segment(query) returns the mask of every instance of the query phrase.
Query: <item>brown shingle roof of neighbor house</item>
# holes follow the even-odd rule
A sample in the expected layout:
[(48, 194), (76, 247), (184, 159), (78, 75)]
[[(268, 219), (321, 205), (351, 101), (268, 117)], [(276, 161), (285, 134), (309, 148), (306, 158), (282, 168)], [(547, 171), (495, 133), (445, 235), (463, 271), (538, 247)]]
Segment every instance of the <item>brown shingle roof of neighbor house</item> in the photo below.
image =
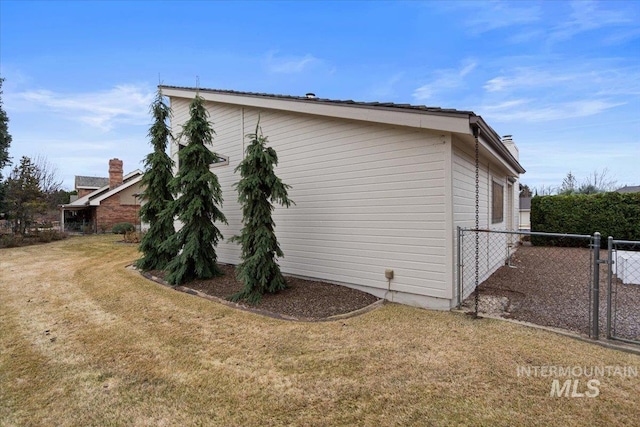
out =
[(640, 192), (640, 186), (625, 186), (615, 190), (615, 191), (619, 193), (633, 193)]
[(202, 92), (225, 95), (233, 95), (272, 99), (288, 100), (299, 102), (310, 102), (334, 105), (381, 109), (400, 111), (408, 111), (445, 116), (457, 116), (469, 119), (469, 124), (482, 130), (482, 132), (490, 135), (489, 141), (509, 162), (515, 169), (519, 173), (525, 173), (525, 170), (504, 145), (501, 138), (493, 128), (487, 124), (481, 116), (477, 115), (472, 111), (460, 110), (409, 104), (398, 104), (390, 102), (364, 102), (349, 100), (337, 100), (325, 98), (318, 98), (314, 93), (308, 93), (304, 96), (298, 96), (227, 90), (187, 87), (164, 85), (159, 85), (159, 89), (169, 89), (184, 90), (196, 92)]
[(97, 189), (109, 184), (109, 178), (98, 177), (84, 176), (75, 176), (75, 188), (93, 188)]
[(531, 197), (520, 197), (519, 200), (519, 209), (522, 210), (530, 210), (531, 208)]

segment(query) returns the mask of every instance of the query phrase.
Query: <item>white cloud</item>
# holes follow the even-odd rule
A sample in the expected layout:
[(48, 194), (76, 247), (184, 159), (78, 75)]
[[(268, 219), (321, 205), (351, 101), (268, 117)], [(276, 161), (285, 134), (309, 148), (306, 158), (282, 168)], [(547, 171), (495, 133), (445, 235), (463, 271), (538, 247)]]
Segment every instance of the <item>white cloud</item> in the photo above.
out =
[(267, 53), (266, 61), (266, 67), (269, 72), (274, 73), (279, 73), (288, 74), (299, 73), (309, 68), (315, 64), (321, 62), (319, 59), (310, 54), (307, 54), (301, 57), (297, 56), (291, 56), (277, 57), (276, 55), (277, 51), (272, 51)]
[(529, 101), (525, 99), (517, 99), (503, 102), (495, 105), (489, 105), (482, 107), (482, 111), (497, 111), (504, 110), (512, 108), (528, 103)]
[(554, 103), (549, 103), (543, 106), (538, 102), (520, 100), (502, 103), (497, 105), (482, 107), (483, 111), (487, 111), (486, 118), (497, 121), (507, 122), (512, 121), (541, 122), (591, 116), (599, 114), (607, 110), (626, 104), (623, 102), (614, 102), (598, 99), (588, 99), (584, 100)]
[(433, 94), (433, 90), (431, 84), (427, 85), (424, 85), (418, 88), (414, 91), (413, 96), (416, 100), (421, 101), (426, 100), (432, 98)]
[(451, 2), (453, 8), (458, 10), (465, 26), (472, 35), (480, 35), (486, 32), (498, 29), (524, 25), (537, 22), (541, 20), (542, 11), (539, 5), (527, 6), (521, 6), (516, 3), (496, 1), (490, 2), (482, 2), (473, 1), (469, 2)]
[[(558, 61), (558, 66), (532, 67), (514, 67), (503, 73), (486, 81), (483, 87), (488, 93), (512, 93), (526, 91), (533, 91), (538, 94), (542, 88), (550, 95), (561, 93), (588, 93), (600, 96), (622, 95), (631, 96), (640, 94), (640, 69), (635, 66), (621, 66), (612, 61), (592, 62), (584, 63), (577, 67)], [(553, 91), (547, 91), (550, 87)]]
[(13, 94), (11, 98), (17, 101), (16, 108), (25, 111), (45, 111), (54, 112), (68, 120), (77, 120), (103, 131), (108, 131), (118, 124), (122, 123), (131, 124), (143, 124), (149, 122), (149, 106), (153, 98), (154, 92), (145, 87), (133, 85), (118, 85), (111, 89), (102, 91), (69, 94), (59, 93), (47, 90), (32, 90)]
[(583, 32), (611, 26), (619, 26), (633, 23), (634, 19), (630, 16), (628, 11), (618, 9), (614, 10), (607, 10), (600, 8), (598, 3), (593, 1), (575, 1), (571, 3), (572, 11), (569, 20), (558, 25), (550, 32), (550, 40), (554, 41), (558, 41), (570, 39)]
[(534, 122), (581, 117), (593, 116), (622, 105), (637, 105), (640, 88), (640, 70), (634, 66), (616, 67), (614, 62), (599, 61), (578, 66), (569, 64), (559, 65), (552, 70), (543, 69), (539, 67), (517, 68), (488, 80), (483, 86), (485, 93), (484, 105), (480, 110), (489, 114), (494, 120), (508, 121), (519, 120)]
[(434, 77), (434, 80), (427, 84), (421, 86), (414, 90), (413, 95), (414, 99), (421, 101), (429, 100), (438, 92), (455, 89), (464, 85), (465, 79), (478, 65), (475, 61), (468, 60), (463, 63), (459, 69), (446, 69), (438, 70), (433, 73)]
[(387, 98), (391, 98), (397, 95), (395, 88), (396, 84), (400, 82), (404, 76), (405, 72), (400, 72), (393, 75), (385, 80), (378, 81), (369, 91), (370, 95), (374, 98), (381, 100)]
[(617, 31), (608, 36), (603, 39), (603, 43), (610, 45), (614, 45), (624, 43), (637, 38), (640, 38), (640, 28), (633, 28), (633, 29)]
[(498, 92), (510, 90), (516, 90), (524, 88), (534, 88), (547, 87), (569, 82), (578, 82), (585, 77), (582, 73), (571, 72), (567, 73), (560, 72), (554, 72), (532, 68), (515, 68), (508, 77), (503, 75), (488, 80), (483, 87), (488, 92)]
[(470, 73), (477, 67), (477, 63), (475, 62), (470, 62), (460, 70), (458, 74), (460, 78), (461, 77), (464, 77)]

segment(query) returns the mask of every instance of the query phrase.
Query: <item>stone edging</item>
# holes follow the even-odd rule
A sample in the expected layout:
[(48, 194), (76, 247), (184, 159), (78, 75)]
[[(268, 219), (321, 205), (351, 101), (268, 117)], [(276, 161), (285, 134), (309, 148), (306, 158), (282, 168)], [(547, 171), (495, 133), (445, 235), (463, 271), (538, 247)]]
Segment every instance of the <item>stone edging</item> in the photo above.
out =
[(364, 314), (373, 310), (383, 305), (385, 300), (381, 299), (367, 306), (348, 313), (339, 314), (323, 318), (316, 318), (298, 317), (281, 314), (257, 308), (251, 307), (214, 296), (206, 294), (191, 288), (183, 286), (173, 286), (159, 277), (153, 275), (139, 270), (132, 264), (125, 267), (128, 269), (136, 271), (142, 276), (147, 279), (180, 292), (196, 296), (225, 305), (229, 307), (281, 320), (304, 322), (324, 322), (342, 320)]
[[(564, 336), (588, 343), (598, 345), (607, 348), (626, 352), (638, 355), (640, 355), (640, 347), (638, 347), (618, 341), (605, 339), (595, 340), (588, 337), (568, 330), (552, 327), (540, 325), (533, 323), (515, 319), (511, 319), (484, 313), (479, 313), (477, 317), (503, 321), (518, 325), (546, 331), (555, 333)], [(451, 311), (456, 313), (469, 314), (467, 311), (457, 309)]]

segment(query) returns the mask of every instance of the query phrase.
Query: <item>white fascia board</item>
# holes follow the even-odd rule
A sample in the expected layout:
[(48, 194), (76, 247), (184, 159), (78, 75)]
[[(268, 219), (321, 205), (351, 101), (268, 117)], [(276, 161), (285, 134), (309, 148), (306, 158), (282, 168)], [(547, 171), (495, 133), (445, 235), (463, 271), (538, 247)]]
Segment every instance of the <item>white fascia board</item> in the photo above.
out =
[(72, 202), (64, 206), (85, 206), (89, 204), (90, 199), (94, 193), (99, 192), (106, 190), (109, 186), (105, 186), (98, 189)]
[[(317, 100), (311, 101), (292, 99), (280, 99), (263, 96), (255, 96), (239, 94), (231, 94), (208, 92), (202, 89), (199, 93), (206, 101), (250, 107), (276, 110), (363, 121), (457, 133), (470, 134), (468, 115), (458, 114), (434, 113), (423, 111), (401, 110), (382, 107), (372, 107), (364, 105), (343, 105)], [(164, 96), (189, 99), (193, 99), (195, 95), (195, 90), (162, 87), (162, 92)]]
[(113, 195), (118, 193), (123, 190), (130, 187), (135, 184), (141, 181), (143, 176), (141, 173), (139, 176), (114, 188), (107, 192), (91, 200), (89, 203), (90, 206), (99, 206), (101, 201)]
[(71, 204), (62, 204), (57, 206), (63, 210), (81, 210), (86, 208), (88, 206), (84, 205), (80, 206)]
[(123, 181), (125, 181), (133, 176), (138, 175), (142, 175), (142, 171), (139, 169), (137, 169), (123, 176)]

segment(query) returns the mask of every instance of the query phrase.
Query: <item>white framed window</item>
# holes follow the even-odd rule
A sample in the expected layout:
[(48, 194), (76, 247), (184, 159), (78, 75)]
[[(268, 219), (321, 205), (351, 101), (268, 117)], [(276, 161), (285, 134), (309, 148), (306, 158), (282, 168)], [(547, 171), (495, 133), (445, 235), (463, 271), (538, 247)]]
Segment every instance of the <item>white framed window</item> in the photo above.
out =
[[(210, 168), (212, 168), (224, 166), (229, 164), (229, 157), (227, 156), (221, 155), (216, 153), (217, 157), (216, 161), (209, 165)], [(178, 146), (178, 153), (182, 150), (186, 147), (186, 144), (179, 143)], [(181, 162), (180, 158), (178, 154), (178, 169), (181, 169)]]

